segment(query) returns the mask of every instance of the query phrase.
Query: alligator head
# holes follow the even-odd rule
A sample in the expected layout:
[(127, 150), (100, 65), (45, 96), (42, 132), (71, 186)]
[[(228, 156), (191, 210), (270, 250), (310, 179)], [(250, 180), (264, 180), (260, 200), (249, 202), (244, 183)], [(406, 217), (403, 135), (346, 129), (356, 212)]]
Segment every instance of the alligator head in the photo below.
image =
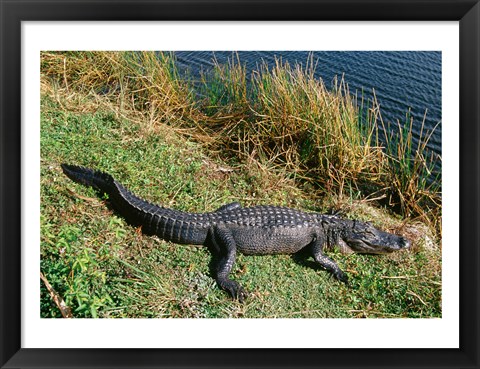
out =
[(345, 223), (342, 232), (339, 234), (338, 243), (342, 252), (347, 253), (355, 252), (358, 253), (382, 254), (409, 248), (411, 243), (406, 238), (379, 230), (372, 225), (370, 223), (352, 220), (344, 220)]

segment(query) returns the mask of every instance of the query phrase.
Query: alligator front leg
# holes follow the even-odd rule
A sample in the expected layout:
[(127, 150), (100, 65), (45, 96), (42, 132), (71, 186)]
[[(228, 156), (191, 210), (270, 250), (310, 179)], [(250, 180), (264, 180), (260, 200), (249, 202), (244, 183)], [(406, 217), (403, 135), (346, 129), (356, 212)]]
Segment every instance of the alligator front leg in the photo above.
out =
[(228, 292), (234, 299), (238, 299), (239, 302), (243, 302), (247, 295), (244, 289), (236, 282), (230, 279), (229, 280), (229, 275), (235, 262), (236, 256), (236, 246), (235, 241), (230, 231), (222, 224), (218, 224), (212, 228), (212, 239), (213, 245), (218, 254), (218, 260), (216, 265), (214, 268), (214, 276), (220, 288)]
[(327, 256), (323, 253), (323, 246), (324, 242), (322, 238), (317, 238), (311, 243), (311, 248), (314, 260), (320, 265), (328, 271), (333, 274), (336, 279), (348, 285), (348, 279), (346, 275), (332, 259)]

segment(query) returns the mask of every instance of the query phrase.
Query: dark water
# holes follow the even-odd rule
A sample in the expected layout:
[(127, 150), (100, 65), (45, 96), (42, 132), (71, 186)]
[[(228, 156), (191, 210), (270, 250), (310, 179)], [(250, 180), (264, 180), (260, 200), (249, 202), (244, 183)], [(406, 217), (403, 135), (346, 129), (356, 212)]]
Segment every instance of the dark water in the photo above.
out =
[[(372, 90), (374, 89), (381, 111), (384, 122), (404, 123), (409, 108), (414, 119), (414, 142), (419, 139), (421, 124), (427, 111), (424, 130), (431, 131), (441, 120), (441, 79), (442, 56), (441, 52), (421, 51), (382, 51), (338, 52), (322, 51), (313, 53), (313, 57), (316, 64), (316, 76), (323, 79), (327, 87), (332, 85), (334, 77), (344, 75), (352, 93), (363, 93), (366, 98), (372, 98)], [(201, 71), (208, 72), (213, 66), (214, 57), (221, 64), (227, 63), (233, 52), (189, 51), (175, 52), (179, 67), (190, 72), (194, 77), (199, 75)], [(273, 66), (277, 57), (293, 66), (296, 62), (305, 66), (311, 52), (293, 51), (266, 52), (260, 51), (243, 51), (238, 53), (241, 63), (246, 65), (247, 71), (254, 70), (264, 61)], [(441, 156), (441, 122), (431, 137), (428, 148)], [(437, 162), (437, 168), (439, 171), (441, 163)]]

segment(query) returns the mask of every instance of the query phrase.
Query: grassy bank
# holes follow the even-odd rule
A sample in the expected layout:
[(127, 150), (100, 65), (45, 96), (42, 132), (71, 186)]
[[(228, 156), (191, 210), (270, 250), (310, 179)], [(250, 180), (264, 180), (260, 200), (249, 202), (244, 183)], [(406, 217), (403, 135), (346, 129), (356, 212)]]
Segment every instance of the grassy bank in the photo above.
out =
[[(386, 149), (381, 147), (378, 138), (378, 109), (363, 107), (368, 114), (360, 114), (346, 84), (339, 79), (332, 91), (313, 77), (313, 64), (303, 68), (278, 62), (272, 70), (262, 65), (250, 80), (241, 64), (233, 58), (229, 65), (217, 65), (213, 73), (203, 78), (200, 97), (179, 75), (171, 56), (146, 53), (44, 53), (42, 57), (41, 201), (42, 225), (41, 244), (42, 250), (41, 271), (76, 317), (441, 317), (441, 247), (437, 238), (441, 207), (438, 191), (425, 181), (430, 163), (422, 149), (405, 159), (406, 150), (412, 150), (408, 127), (402, 131), (402, 140), (393, 138)], [(112, 213), (92, 191), (75, 184), (62, 175), (59, 165), (62, 161), (106, 170), (141, 197), (181, 210), (199, 212), (214, 210), (224, 203), (238, 201), (245, 205), (274, 204), (321, 212), (334, 208), (347, 216), (371, 221), (380, 228), (405, 235), (415, 243), (411, 251), (379, 257), (363, 255), (333, 255), (350, 277), (353, 287), (348, 288), (334, 281), (326, 272), (313, 269), (302, 257), (293, 256), (239, 257), (232, 276), (252, 294), (245, 304), (238, 304), (217, 288), (209, 275), (209, 254), (202, 248), (175, 245), (143, 235)], [(60, 312), (42, 281), (42, 317), (60, 317)], [(362, 126), (357, 123), (366, 116), (371, 116)], [(390, 210), (395, 207), (402, 213), (395, 214)]]

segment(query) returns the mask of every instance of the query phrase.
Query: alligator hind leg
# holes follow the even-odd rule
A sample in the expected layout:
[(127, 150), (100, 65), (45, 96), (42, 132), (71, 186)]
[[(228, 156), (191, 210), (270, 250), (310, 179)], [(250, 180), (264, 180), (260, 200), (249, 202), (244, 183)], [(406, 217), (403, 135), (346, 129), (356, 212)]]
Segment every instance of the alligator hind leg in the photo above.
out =
[(311, 248), (315, 262), (320, 265), (328, 271), (338, 280), (348, 285), (348, 279), (346, 275), (332, 259), (327, 256), (323, 253), (323, 239), (317, 239), (311, 243)]
[(212, 240), (215, 250), (218, 254), (218, 260), (214, 268), (214, 276), (220, 288), (228, 292), (233, 298), (237, 299), (241, 302), (243, 302), (247, 295), (244, 289), (236, 282), (230, 279), (229, 280), (229, 275), (235, 262), (236, 256), (236, 248), (235, 241), (230, 231), (225, 226), (217, 225), (212, 228)]

